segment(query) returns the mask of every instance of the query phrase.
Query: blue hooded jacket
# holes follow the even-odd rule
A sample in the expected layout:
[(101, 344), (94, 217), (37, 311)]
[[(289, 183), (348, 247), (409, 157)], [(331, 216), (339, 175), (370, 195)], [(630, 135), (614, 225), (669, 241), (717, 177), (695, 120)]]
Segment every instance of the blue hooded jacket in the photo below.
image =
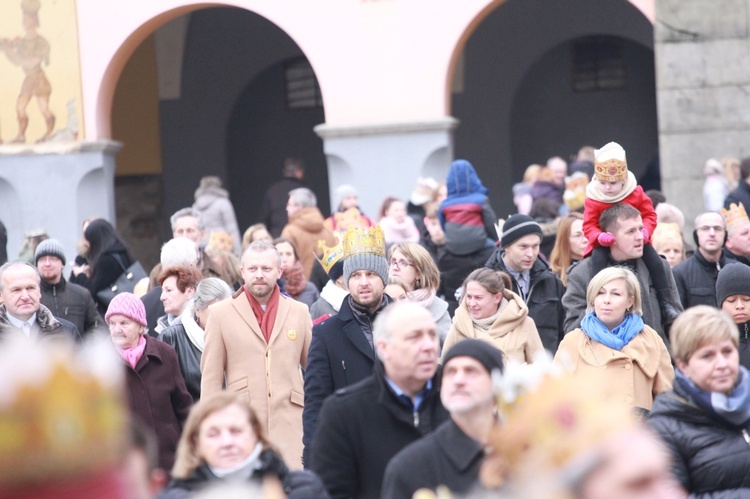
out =
[(459, 159), (452, 163), (446, 180), (447, 198), (441, 203), (438, 216), (446, 236), (446, 249), (456, 255), (468, 255), (488, 246), (492, 246), (497, 237), (495, 226), (497, 218), (489, 203), (487, 195), (488, 190), (484, 187), (472, 164), (468, 160)]

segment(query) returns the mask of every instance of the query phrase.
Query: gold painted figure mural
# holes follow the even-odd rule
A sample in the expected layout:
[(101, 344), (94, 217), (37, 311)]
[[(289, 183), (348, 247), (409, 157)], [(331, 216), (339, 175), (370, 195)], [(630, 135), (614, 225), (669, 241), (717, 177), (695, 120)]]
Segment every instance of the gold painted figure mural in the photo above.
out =
[(11, 143), (25, 143), (29, 119), (27, 108), (32, 98), (35, 98), (40, 112), (45, 120), (46, 132), (37, 142), (42, 142), (48, 139), (54, 130), (55, 118), (49, 108), (49, 103), (52, 87), (42, 68), (42, 64), (49, 65), (50, 57), (50, 43), (38, 33), (40, 0), (23, 0), (21, 3), (23, 28), (25, 33), (23, 37), (17, 37), (13, 39), (0, 39), (0, 48), (13, 64), (21, 67), (25, 75), (16, 104), (16, 109), (18, 124), (18, 133)]

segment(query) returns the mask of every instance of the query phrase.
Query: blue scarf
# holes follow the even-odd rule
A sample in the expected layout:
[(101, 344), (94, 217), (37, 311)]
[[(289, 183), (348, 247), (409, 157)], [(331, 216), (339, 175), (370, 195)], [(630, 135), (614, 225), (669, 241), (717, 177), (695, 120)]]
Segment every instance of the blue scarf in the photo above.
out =
[(588, 312), (581, 321), (581, 328), (588, 337), (611, 348), (619, 351), (625, 346), (639, 333), (644, 330), (644, 323), (640, 315), (633, 313), (626, 315), (622, 323), (611, 331), (598, 319), (594, 312)]
[(702, 409), (719, 420), (736, 427), (746, 427), (750, 422), (750, 377), (745, 367), (739, 365), (738, 382), (729, 394), (705, 391), (699, 388), (687, 377), (679, 369), (675, 369), (675, 384), (683, 391)]

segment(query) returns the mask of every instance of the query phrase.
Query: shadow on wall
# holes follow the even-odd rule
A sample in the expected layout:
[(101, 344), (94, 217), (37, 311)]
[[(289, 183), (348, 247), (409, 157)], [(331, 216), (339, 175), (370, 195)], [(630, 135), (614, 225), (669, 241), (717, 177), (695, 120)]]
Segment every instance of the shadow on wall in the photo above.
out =
[(168, 234), (171, 239), (171, 229), (169, 225), (169, 217), (172, 213), (163, 213), (163, 184), (161, 175), (142, 175), (136, 176), (117, 177), (115, 181), (115, 195), (117, 219), (116, 224), (118, 230), (128, 245), (133, 255), (143, 266), (148, 271), (159, 262), (161, 246), (165, 241), (160, 234)]

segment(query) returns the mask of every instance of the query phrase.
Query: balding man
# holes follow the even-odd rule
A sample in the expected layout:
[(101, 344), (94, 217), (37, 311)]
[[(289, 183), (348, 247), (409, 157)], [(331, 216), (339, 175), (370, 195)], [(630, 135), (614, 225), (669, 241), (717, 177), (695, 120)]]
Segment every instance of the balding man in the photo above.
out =
[(717, 306), (716, 295), (716, 282), (720, 269), (733, 259), (724, 255), (723, 247), (726, 236), (726, 225), (724, 219), (718, 212), (707, 212), (696, 216), (693, 235), (697, 250), (692, 256), (674, 267), (672, 270), (680, 297), (684, 309), (697, 305), (704, 305)]
[(382, 480), (387, 463), (401, 449), (437, 428), (448, 416), (440, 401), (438, 361), (439, 341), (431, 314), (423, 307), (415, 303), (403, 301), (389, 306), (375, 320), (373, 333), (378, 359), (372, 376), (354, 385), (340, 390), (326, 400), (322, 407), (310, 455), (310, 462), (304, 464), (320, 476), (332, 498), (380, 498)]
[(36, 267), (26, 262), (18, 261), (6, 263), (0, 267), (0, 297), (2, 301), (0, 308), (0, 338), (6, 339), (13, 336), (26, 338), (32, 342), (63, 339), (80, 341), (81, 337), (75, 325), (63, 319), (58, 319), (53, 316), (49, 309), (40, 303), (41, 298), (40, 283), (41, 279)]

